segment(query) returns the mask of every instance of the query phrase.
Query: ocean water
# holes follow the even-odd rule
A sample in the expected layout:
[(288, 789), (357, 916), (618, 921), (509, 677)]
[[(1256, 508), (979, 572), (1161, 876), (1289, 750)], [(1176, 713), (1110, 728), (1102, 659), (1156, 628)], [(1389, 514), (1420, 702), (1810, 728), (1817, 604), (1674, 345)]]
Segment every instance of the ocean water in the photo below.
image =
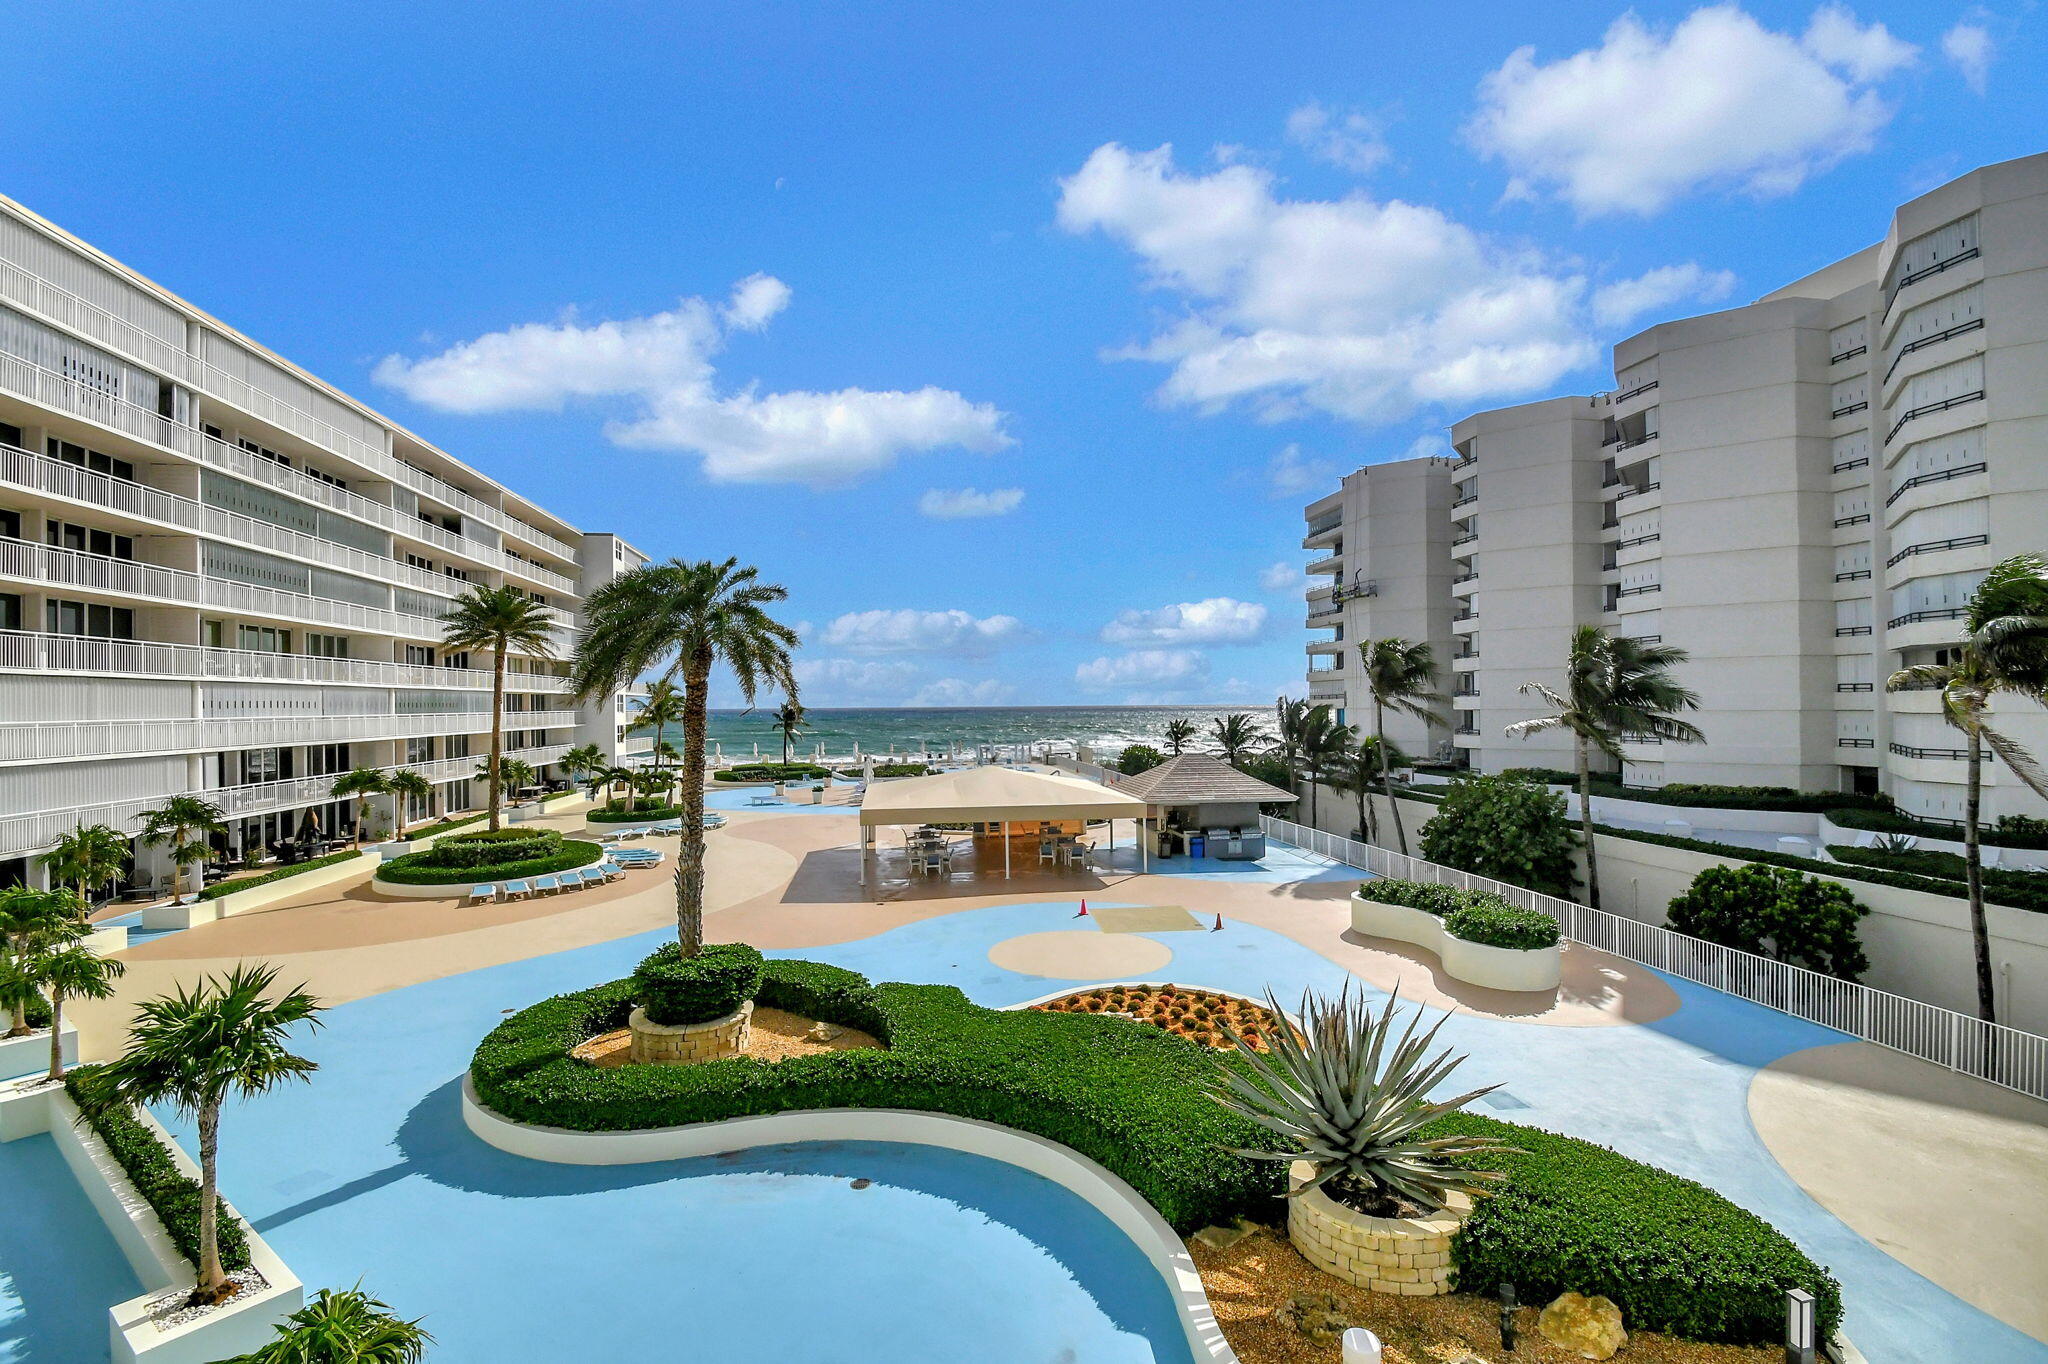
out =
[[(909, 754), (929, 752), (971, 756), (980, 745), (1015, 751), (1044, 743), (1115, 751), (1134, 743), (1159, 745), (1167, 723), (1177, 718), (1189, 718), (1205, 736), (1216, 718), (1239, 710), (1256, 714), (1271, 728), (1269, 707), (1204, 705), (1196, 706), (1045, 707), (818, 709), (806, 710), (807, 726), (793, 746), (793, 752), (810, 753), (822, 742), (828, 754), (836, 756), (860, 752)], [(765, 709), (751, 712), (712, 711), (707, 736), (727, 758), (751, 756), (758, 744), (761, 757), (780, 759), (782, 736), (772, 728), (773, 712)]]

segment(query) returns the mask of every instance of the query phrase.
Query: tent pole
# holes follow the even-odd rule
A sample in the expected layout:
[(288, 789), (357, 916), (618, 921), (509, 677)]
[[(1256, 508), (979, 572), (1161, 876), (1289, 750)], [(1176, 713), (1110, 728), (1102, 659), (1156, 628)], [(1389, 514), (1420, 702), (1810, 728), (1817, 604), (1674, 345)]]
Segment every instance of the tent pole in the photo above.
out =
[(1005, 880), (1010, 879), (1011, 873), (1011, 839), (1008, 832), (1007, 821), (998, 824), (1004, 844)]

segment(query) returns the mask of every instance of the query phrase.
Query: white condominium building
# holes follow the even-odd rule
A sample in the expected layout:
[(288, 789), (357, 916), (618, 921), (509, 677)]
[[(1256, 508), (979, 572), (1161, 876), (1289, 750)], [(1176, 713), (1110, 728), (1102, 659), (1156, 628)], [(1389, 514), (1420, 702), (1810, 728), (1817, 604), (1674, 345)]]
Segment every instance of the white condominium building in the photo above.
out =
[[(2048, 154), (1980, 169), (1899, 208), (1883, 241), (1741, 308), (1659, 325), (1616, 344), (1614, 390), (1474, 414), (1453, 427), (1452, 563), (1452, 739), (1476, 769), (1569, 765), (1562, 740), (1507, 740), (1503, 727), (1535, 712), (1520, 682), (1561, 682), (1565, 640), (1580, 621), (1687, 650), (1681, 680), (1701, 695), (1702, 745), (1628, 741), (1622, 775), (1631, 785), (1718, 782), (1886, 792), (1911, 814), (1956, 821), (1963, 811), (1963, 750), (1931, 692), (1884, 693), (1884, 679), (1904, 664), (1941, 660), (1959, 638), (1962, 605), (1993, 562), (2019, 552), (2048, 553)], [(1987, 769), (1987, 815), (2043, 813), (2044, 805), (1995, 764)], [(2038, 752), (2048, 752), (2048, 715), (2027, 702), (2002, 702), (1998, 723)], [(1336, 498), (1308, 507), (1312, 526)]]
[[(564, 676), (584, 594), (647, 559), (617, 536), (581, 532), (21, 207), (0, 197), (0, 884), (45, 881), (32, 857), (75, 825), (103, 823), (132, 836), (142, 815), (172, 794), (195, 793), (227, 812), (226, 851), (253, 851), (316, 824), (327, 834), (354, 823), (351, 805), (328, 797), (336, 774), (360, 767), (416, 769), (436, 783), (441, 811), (463, 810), (482, 798), (471, 778), (488, 747), (491, 659), (446, 654), (439, 617), (468, 585), (513, 585), (550, 608), (558, 625), (552, 657), (510, 657), (505, 750), (543, 772), (570, 746), (592, 742), (613, 757), (624, 747), (625, 697), (578, 710)], [(381, 801), (372, 818), (388, 827), (393, 811)], [(144, 853), (141, 876), (161, 870)]]

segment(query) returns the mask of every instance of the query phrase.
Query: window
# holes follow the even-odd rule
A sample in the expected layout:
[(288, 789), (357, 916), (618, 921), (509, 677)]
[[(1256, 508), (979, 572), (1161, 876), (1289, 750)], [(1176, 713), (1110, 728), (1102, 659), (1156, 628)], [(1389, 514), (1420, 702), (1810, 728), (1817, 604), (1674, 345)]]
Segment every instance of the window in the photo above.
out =
[(442, 661), (442, 666), (457, 669), (467, 669), (471, 666), (470, 657), (467, 652), (448, 654)]
[(409, 566), (423, 571), (430, 572), (434, 569), (435, 565), (430, 559), (417, 555), (408, 552), (405, 556), (405, 561)]
[(435, 756), (433, 750), (434, 744), (432, 738), (410, 738), (406, 740), (404, 763), (410, 765), (431, 761)]
[(278, 780), (282, 770), (282, 762), (279, 749), (271, 747), (259, 749), (244, 750), (240, 755), (240, 784), (250, 784)]
[(134, 560), (133, 537), (99, 529), (52, 520), (46, 523), (46, 540), (50, 545), (70, 550), (126, 560)]
[(225, 627), (224, 622), (217, 620), (206, 620), (202, 622), (203, 642), (206, 647), (215, 648), (224, 647)]
[(245, 438), (238, 438), (237, 443), (242, 450), (287, 468), (293, 467), (291, 459), (279, 453)]
[(406, 664), (431, 666), (435, 665), (435, 651), (432, 646), (408, 644), (405, 647), (405, 660)]
[(469, 735), (455, 735), (444, 738), (444, 744), (445, 756), (451, 759), (468, 757), (470, 752), (469, 747)]
[(18, 512), (0, 508), (0, 538), (21, 539), (21, 518)]
[[(134, 481), (134, 467), (131, 462), (54, 437), (48, 437), (46, 447), (49, 457), (82, 468), (132, 482)], [(18, 437), (13, 443), (19, 445)]]
[(349, 658), (349, 640), (346, 636), (307, 632), (304, 642), (304, 653), (310, 656), (340, 659)]
[(96, 603), (51, 599), (46, 602), (46, 630), (54, 634), (128, 640), (134, 638), (132, 609)]
[(23, 433), (21, 428), (10, 423), (0, 422), (0, 443), (12, 446), (18, 449), (23, 448)]
[(22, 601), (20, 595), (0, 593), (0, 630), (18, 631), (22, 629)]
[(339, 774), (351, 770), (350, 755), (350, 745), (346, 744), (308, 745), (306, 752), (307, 762), (307, 774), (313, 776)]
[(345, 491), (348, 486), (346, 481), (320, 470), (308, 467), (304, 471), (309, 477)]
[(237, 628), (237, 648), (247, 650), (288, 654), (292, 652), (290, 630), (243, 625)]

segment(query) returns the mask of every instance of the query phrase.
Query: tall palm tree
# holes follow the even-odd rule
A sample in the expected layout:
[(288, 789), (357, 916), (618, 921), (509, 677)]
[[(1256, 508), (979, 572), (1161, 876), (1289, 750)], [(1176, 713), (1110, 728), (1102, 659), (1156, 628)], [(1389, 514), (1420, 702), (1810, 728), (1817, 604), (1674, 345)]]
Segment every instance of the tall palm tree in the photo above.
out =
[(329, 796), (338, 800), (354, 799), (355, 804), (354, 845), (358, 850), (362, 846), (367, 820), (369, 799), (375, 795), (388, 794), (392, 789), (389, 777), (380, 769), (369, 767), (359, 767), (341, 775), (330, 785)]
[(1387, 768), (1407, 761), (1407, 756), (1390, 741), (1376, 734), (1356, 735), (1353, 745), (1331, 765), (1340, 787), (1351, 792), (1356, 797), (1361, 835), (1365, 842), (1376, 843), (1378, 837), (1377, 816), (1369, 798), (1374, 786), (1380, 782)]
[(2048, 562), (2032, 554), (2005, 559), (1991, 569), (1965, 606), (1964, 641), (1948, 663), (1915, 665), (1894, 673), (1887, 681), (1887, 691), (1939, 688), (1945, 721), (1966, 738), (1966, 801), (1964, 831), (1966, 878), (1981, 1018), (1995, 1022), (1995, 991), (1983, 897), (1980, 818), (1983, 761), (1986, 748), (2034, 792), (2048, 797), (2048, 773), (2026, 749), (1990, 724), (1988, 717), (1994, 698), (2005, 693), (2048, 705)]
[(584, 775), (607, 765), (603, 752), (594, 742), (568, 749), (557, 761), (573, 784), (580, 782)]
[(1286, 766), (1290, 787), (1299, 797), (1299, 770), (1307, 732), (1309, 705), (1306, 700), (1282, 696), (1276, 699), (1275, 714), (1276, 731), (1266, 751)]
[(76, 886), (80, 906), (89, 911), (92, 891), (117, 879), (127, 866), (131, 853), (127, 838), (109, 825), (80, 825), (57, 838), (50, 850), (39, 857), (38, 862), (49, 870), (53, 879)]
[(1224, 761), (1234, 766), (1239, 765), (1243, 758), (1265, 746), (1269, 739), (1256, 717), (1248, 713), (1238, 712), (1219, 717), (1212, 722), (1211, 737)]
[(600, 791), (604, 793), (606, 805), (614, 804), (617, 799), (617, 789), (622, 786), (631, 789), (636, 777), (634, 770), (623, 766), (612, 766), (608, 765), (586, 774), (586, 786), (591, 797), (595, 798)]
[(338, 1292), (322, 1289), (312, 1300), (276, 1324), (277, 1336), (248, 1355), (240, 1356), (226, 1364), (418, 1364), (433, 1338), (416, 1320), (408, 1321), (396, 1317), (385, 1302), (363, 1293), (359, 1287)]
[(218, 1302), (230, 1289), (220, 1260), (217, 1233), (217, 1173), (221, 1111), (226, 1099), (264, 1093), (287, 1081), (305, 1078), (317, 1064), (288, 1050), (289, 1030), (302, 1022), (318, 1028), (321, 1007), (301, 986), (270, 1000), (277, 973), (274, 966), (241, 963), (220, 978), (209, 977), (192, 986), (179, 983), (174, 993), (143, 1002), (130, 1026), (128, 1044), (120, 1057), (85, 1071), (82, 1099), (96, 1111), (167, 1103), (196, 1119), (199, 1137), (201, 1262), (192, 1305)]
[(64, 931), (68, 925), (82, 921), (77, 901), (68, 893), (20, 886), (0, 888), (0, 972), (6, 977), (0, 984), (0, 1005), (8, 1009), (11, 1020), (6, 1036), (17, 1037), (30, 1033), (26, 1009), (40, 991), (27, 963), (37, 942)]
[(394, 836), (403, 834), (409, 811), (416, 803), (424, 804), (428, 818), (434, 818), (438, 786), (416, 769), (405, 768), (388, 774), (387, 789), (397, 797)]
[(105, 1000), (114, 994), (113, 982), (125, 973), (125, 963), (90, 950), (81, 940), (90, 929), (82, 920), (38, 940), (27, 958), (28, 973), (48, 998), (52, 1014), (48, 1078), (54, 1081), (63, 1079), (61, 1036), (64, 1003), (67, 998)]
[(764, 608), (787, 597), (784, 587), (758, 582), (758, 570), (729, 558), (723, 562), (675, 560), (629, 572), (598, 588), (585, 601), (586, 624), (571, 670), (580, 700), (587, 701), (614, 693), (640, 675), (660, 668), (666, 681), (680, 674), (684, 691), (682, 815), (675, 882), (679, 942), (685, 957), (701, 951), (704, 872), (703, 816), (709, 679), (714, 664), (724, 661), (750, 705), (758, 692), (771, 687), (794, 699), (797, 691), (789, 653), (799, 642), (795, 631), (772, 618)]
[(651, 731), (653, 739), (652, 751), (655, 765), (659, 767), (665, 754), (672, 754), (676, 751), (666, 741), (666, 733), (672, 729), (679, 729), (683, 721), (684, 699), (680, 691), (665, 678), (652, 683), (635, 717), (635, 727), (646, 727)]
[(512, 585), (493, 588), (478, 585), (457, 598), (441, 619), (444, 629), (443, 648), (462, 653), (486, 649), (493, 653), (492, 720), (488, 758), (488, 830), (495, 831), (501, 827), (504, 690), (508, 653), (515, 651), (538, 657), (554, 656), (554, 621), (548, 608)]
[(1671, 677), (1671, 670), (1689, 658), (1684, 649), (1611, 636), (1596, 624), (1582, 624), (1575, 630), (1567, 661), (1565, 690), (1561, 693), (1538, 681), (1521, 684), (1520, 693), (1539, 695), (1554, 711), (1549, 715), (1506, 725), (1506, 736), (1519, 738), (1559, 728), (1572, 734), (1580, 795), (1581, 834), (1587, 863), (1588, 903), (1597, 910), (1600, 904), (1595, 841), (1591, 808), (1591, 751), (1595, 748), (1620, 763), (1623, 736), (1646, 735), (1664, 742), (1688, 743), (1704, 741), (1702, 731), (1677, 715), (1699, 707), (1698, 696)]
[(777, 708), (771, 728), (781, 733), (783, 746), (783, 763), (785, 767), (790, 764), (793, 739), (800, 730), (807, 727), (804, 708), (794, 697), (783, 701)]
[[(1373, 703), (1373, 732), (1386, 751), (1385, 717), (1389, 710), (1420, 718), (1426, 726), (1442, 722), (1438, 709), (1448, 701), (1437, 689), (1438, 670), (1430, 644), (1391, 637), (1359, 641), (1361, 676)], [(1391, 778), (1392, 763), (1382, 764), (1381, 779), (1401, 855), (1409, 853)]]
[(1320, 703), (1310, 707), (1304, 716), (1300, 748), (1300, 761), (1307, 778), (1309, 798), (1309, 823), (1311, 828), (1317, 827), (1319, 785), (1332, 769), (1342, 764), (1356, 738), (1356, 728), (1340, 723), (1332, 706)]
[(1162, 732), (1162, 740), (1172, 756), (1180, 756), (1189, 744), (1193, 742), (1198, 732), (1194, 721), (1186, 717), (1177, 717), (1167, 723)]
[(177, 877), (182, 878), (187, 868), (200, 869), (215, 853), (209, 841), (211, 836), (225, 836), (227, 829), (222, 809), (196, 795), (171, 796), (160, 806), (142, 816), (142, 830), (138, 840), (145, 846), (163, 847), (175, 865)]

